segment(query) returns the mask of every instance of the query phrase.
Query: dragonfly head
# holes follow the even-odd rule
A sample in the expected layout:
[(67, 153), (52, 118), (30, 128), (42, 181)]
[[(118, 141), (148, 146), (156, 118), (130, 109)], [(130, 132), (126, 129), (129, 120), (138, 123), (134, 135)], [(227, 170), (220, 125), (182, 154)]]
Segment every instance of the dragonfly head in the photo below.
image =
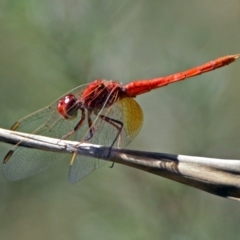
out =
[(65, 119), (69, 119), (69, 120), (73, 119), (77, 116), (79, 108), (80, 107), (76, 97), (72, 94), (69, 94), (63, 97), (63, 98), (59, 100), (58, 105), (58, 111)]

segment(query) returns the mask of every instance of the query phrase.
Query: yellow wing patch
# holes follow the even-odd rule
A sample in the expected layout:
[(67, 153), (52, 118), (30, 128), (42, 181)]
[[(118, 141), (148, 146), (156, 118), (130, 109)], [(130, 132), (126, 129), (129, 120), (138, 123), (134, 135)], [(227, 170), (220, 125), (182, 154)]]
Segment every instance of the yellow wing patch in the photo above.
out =
[(125, 133), (127, 137), (130, 141), (134, 139), (136, 137), (140, 130), (142, 126), (143, 122), (143, 113), (141, 108), (137, 102), (132, 98), (125, 97), (127, 98), (123, 98), (118, 102), (122, 105), (123, 115), (123, 121)]

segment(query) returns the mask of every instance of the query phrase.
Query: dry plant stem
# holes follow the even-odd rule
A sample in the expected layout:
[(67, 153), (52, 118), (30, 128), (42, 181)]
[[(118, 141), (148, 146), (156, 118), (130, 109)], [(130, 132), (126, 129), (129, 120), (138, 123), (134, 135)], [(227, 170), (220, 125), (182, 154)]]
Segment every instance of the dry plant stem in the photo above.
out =
[(78, 142), (62, 140), (40, 136), (0, 129), (0, 141), (7, 143), (14, 144), (21, 142), (19, 145), (49, 151), (74, 153), (72, 152), (76, 151), (80, 154), (95, 157), (129, 166), (149, 172), (178, 182), (194, 187), (219, 196), (237, 200), (240, 200), (240, 160), (217, 159), (200, 157), (148, 152), (128, 150), (126, 149), (112, 149), (110, 158), (105, 157), (109, 154), (109, 149), (103, 146), (88, 144), (80, 144)]
[(199, 157), (192, 156), (176, 155), (160, 153), (132, 152), (128, 150), (123, 150), (123, 153), (118, 153), (122, 155), (113, 160), (113, 161), (149, 172), (175, 181), (194, 187), (219, 196), (237, 200), (240, 200), (240, 160), (219, 159)]

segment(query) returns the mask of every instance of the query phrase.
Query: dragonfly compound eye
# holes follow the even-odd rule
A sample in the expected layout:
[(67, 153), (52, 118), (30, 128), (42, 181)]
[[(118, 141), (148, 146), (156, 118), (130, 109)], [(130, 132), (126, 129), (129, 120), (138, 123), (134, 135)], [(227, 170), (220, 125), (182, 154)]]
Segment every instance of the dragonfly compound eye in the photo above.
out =
[(58, 105), (58, 112), (66, 119), (75, 119), (73, 118), (77, 117), (79, 106), (78, 108), (77, 99), (73, 94), (69, 94), (59, 100)]

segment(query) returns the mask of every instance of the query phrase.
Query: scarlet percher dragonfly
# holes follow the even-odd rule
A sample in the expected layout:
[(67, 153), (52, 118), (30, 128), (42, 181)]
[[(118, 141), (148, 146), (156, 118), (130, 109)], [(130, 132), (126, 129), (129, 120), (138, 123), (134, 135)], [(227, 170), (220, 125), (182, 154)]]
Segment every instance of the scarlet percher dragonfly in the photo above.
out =
[[(132, 82), (124, 86), (118, 82), (99, 79), (87, 85), (83, 85), (76, 88), (54, 102), (49, 106), (38, 111), (16, 122), (11, 129), (29, 133), (52, 137), (61, 139), (72, 138), (80, 142), (88, 142), (113, 147), (123, 148), (133, 140), (140, 131), (143, 121), (143, 114), (141, 108), (133, 98), (139, 95), (157, 88), (219, 68), (234, 62), (240, 55), (236, 54), (219, 58), (194, 68), (168, 76), (146, 80), (141, 80)], [(3, 163), (3, 172), (6, 178), (12, 180), (22, 179), (48, 167), (58, 160), (62, 159), (65, 154), (21, 147), (17, 145), (5, 156)], [(103, 165), (105, 161), (79, 155), (75, 155), (77, 156), (71, 164), (69, 174), (69, 179), (70, 183), (74, 183), (82, 179), (97, 168)], [(77, 115), (80, 111), (80, 116)]]

